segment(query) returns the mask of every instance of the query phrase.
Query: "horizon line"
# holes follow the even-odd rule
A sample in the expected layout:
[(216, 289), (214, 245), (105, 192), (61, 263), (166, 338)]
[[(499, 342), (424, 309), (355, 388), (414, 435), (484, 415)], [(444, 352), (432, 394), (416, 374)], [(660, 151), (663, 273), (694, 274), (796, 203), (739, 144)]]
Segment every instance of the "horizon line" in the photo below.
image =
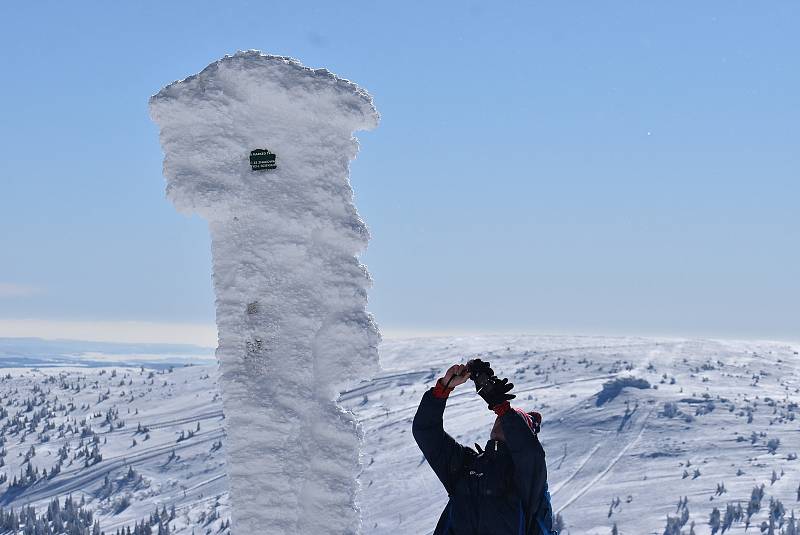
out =
[[(30, 338), (49, 341), (98, 343), (187, 345), (214, 350), (217, 346), (217, 329), (214, 323), (163, 322), (134, 320), (100, 321), (73, 320), (7, 319), (0, 319), (0, 338), (19, 339)], [(647, 332), (635, 329), (624, 333), (617, 329), (600, 330), (596, 329), (518, 328), (499, 329), (495, 328), (478, 329), (474, 328), (429, 328), (389, 327), (380, 330), (382, 340), (393, 340), (436, 338), (506, 336), (540, 336), (607, 337), (611, 338), (634, 337), (657, 339), (700, 339), (800, 344), (798, 339), (763, 336), (734, 335), (716, 332), (710, 333)]]

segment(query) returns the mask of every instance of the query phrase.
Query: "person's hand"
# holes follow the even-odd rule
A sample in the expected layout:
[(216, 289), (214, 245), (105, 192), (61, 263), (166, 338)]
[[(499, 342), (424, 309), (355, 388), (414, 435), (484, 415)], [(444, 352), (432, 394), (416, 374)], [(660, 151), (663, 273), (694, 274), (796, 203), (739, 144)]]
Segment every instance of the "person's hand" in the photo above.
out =
[(471, 375), (466, 365), (456, 364), (449, 368), (441, 380), (443, 386), (447, 386), (447, 388), (453, 388), (467, 381)]
[(486, 401), (489, 409), (492, 410), (496, 407), (504, 402), (516, 398), (515, 394), (509, 394), (510, 390), (514, 387), (514, 383), (509, 383), (507, 378), (503, 378), (502, 380), (495, 376), (492, 376), (483, 387), (478, 390), (478, 394)]

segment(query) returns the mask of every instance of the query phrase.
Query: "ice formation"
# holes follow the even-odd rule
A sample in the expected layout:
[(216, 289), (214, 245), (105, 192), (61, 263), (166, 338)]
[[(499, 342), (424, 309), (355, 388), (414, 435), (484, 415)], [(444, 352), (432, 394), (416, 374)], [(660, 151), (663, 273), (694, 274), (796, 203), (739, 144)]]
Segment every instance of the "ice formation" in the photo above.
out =
[[(213, 270), (219, 343), (217, 348), (226, 425), (233, 533), (359, 534), (361, 518), (355, 501), (362, 431), (354, 417), (334, 402), (340, 391), (377, 371), (379, 331), (366, 309), (369, 274), (356, 257), (366, 246), (370, 235), (354, 206), (348, 166), (359, 150), (353, 131), (376, 128), (379, 117), (367, 92), (324, 69), (308, 69), (294, 59), (247, 51), (217, 60), (196, 75), (168, 85), (150, 99), (150, 114), (160, 128), (168, 199), (183, 213), (196, 213), (208, 220), (212, 241)], [(251, 170), (250, 151), (265, 148), (277, 155), (276, 170)]]

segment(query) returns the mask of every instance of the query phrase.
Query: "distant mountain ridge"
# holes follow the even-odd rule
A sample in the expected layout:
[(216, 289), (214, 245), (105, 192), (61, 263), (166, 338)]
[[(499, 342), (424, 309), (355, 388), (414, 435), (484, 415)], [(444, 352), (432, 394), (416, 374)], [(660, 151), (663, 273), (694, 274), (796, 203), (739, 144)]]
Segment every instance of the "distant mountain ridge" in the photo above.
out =
[(161, 367), (191, 363), (202, 364), (210, 364), (215, 362), (214, 348), (185, 344), (143, 343), (121, 343), (58, 339), (54, 340), (28, 337), (0, 337), (0, 368), (19, 367), (45, 367), (68, 366), (96, 367), (101, 366), (136, 366)]

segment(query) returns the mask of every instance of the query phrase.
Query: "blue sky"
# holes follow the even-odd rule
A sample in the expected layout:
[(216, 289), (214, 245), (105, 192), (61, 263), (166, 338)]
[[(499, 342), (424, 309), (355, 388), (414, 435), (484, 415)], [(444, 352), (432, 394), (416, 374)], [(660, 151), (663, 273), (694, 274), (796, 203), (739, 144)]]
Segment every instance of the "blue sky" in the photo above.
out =
[(213, 343), (214, 314), (208, 238), (204, 221), (179, 215), (165, 198), (157, 131), (147, 115), (147, 98), (170, 81), (193, 74), (222, 55), (250, 47), (296, 57), (311, 67), (326, 67), (370, 90), (383, 117), (379, 129), (359, 135), (362, 149), (351, 170), (357, 205), (374, 235), (364, 259), (375, 279), (369, 305), (386, 335), (500, 332), (637, 334), (800, 339), (800, 192), (799, 107), (800, 5), (796, 2), (507, 2), (500, 6), (483, 2), (192, 2), (0, 3), (1, 101), (0, 135), (0, 336), (42, 336), (127, 341)]

